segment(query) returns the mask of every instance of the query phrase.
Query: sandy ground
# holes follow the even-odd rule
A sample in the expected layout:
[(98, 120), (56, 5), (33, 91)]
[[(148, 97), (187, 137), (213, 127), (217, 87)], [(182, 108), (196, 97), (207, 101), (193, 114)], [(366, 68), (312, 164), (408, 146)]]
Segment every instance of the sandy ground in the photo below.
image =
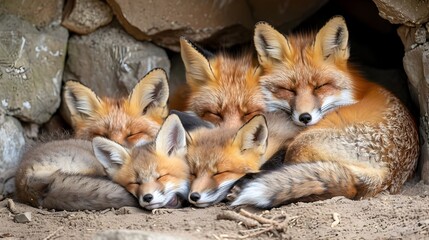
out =
[[(224, 203), (204, 209), (197, 209), (189, 207), (175, 210), (166, 210), (154, 213), (135, 208), (112, 209), (103, 211), (89, 212), (54, 212), (35, 208), (15, 202), (17, 212), (31, 212), (31, 221), (27, 223), (15, 223), (14, 215), (7, 206), (7, 200), (0, 201), (0, 238), (9, 239), (91, 239), (98, 233), (111, 229), (143, 230), (153, 232), (166, 233), (176, 238), (191, 239), (233, 239), (243, 237), (250, 239), (375, 239), (416, 239), (429, 238), (429, 185), (408, 183), (401, 194), (397, 195), (380, 194), (377, 198), (353, 201), (340, 197), (318, 202), (292, 204), (268, 211), (247, 209), (257, 219), (258, 215), (265, 218), (259, 221), (277, 222), (248, 227), (241, 223), (231, 220), (218, 220), (217, 216), (232, 210)], [(339, 218), (334, 220), (334, 214)], [(246, 217), (245, 222), (250, 220)]]

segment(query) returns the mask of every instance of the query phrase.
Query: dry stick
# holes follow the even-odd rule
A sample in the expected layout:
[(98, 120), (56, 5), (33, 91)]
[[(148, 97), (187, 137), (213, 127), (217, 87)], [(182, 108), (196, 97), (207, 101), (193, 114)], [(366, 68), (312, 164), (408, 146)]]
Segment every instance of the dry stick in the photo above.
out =
[(244, 216), (255, 220), (262, 224), (269, 224), (278, 225), (279, 223), (279, 222), (271, 220), (261, 216), (259, 216), (255, 214), (249, 212), (243, 209), (240, 209), (240, 214)]
[(333, 216), (334, 222), (332, 222), (331, 227), (332, 228), (336, 226), (340, 223), (339, 214), (335, 212), (334, 214), (333, 212)]
[(240, 239), (243, 239), (257, 236), (266, 232), (268, 232), (274, 230), (275, 228), (272, 224), (271, 226), (264, 229), (262, 229), (259, 231), (249, 234), (237, 237)]
[(261, 225), (256, 221), (252, 219), (250, 219), (237, 213), (236, 212), (227, 210), (228, 211), (224, 211), (217, 216), (217, 219), (230, 220), (232, 220), (243, 223), (246, 227), (253, 227)]
[(11, 199), (7, 199), (7, 206), (10, 212), (14, 214), (18, 214), (19, 213), (13, 200)]
[(51, 238), (57, 233), (65, 227), (60, 227), (52, 233), (48, 235), (48, 236), (43, 239), (44, 240), (49, 240)]

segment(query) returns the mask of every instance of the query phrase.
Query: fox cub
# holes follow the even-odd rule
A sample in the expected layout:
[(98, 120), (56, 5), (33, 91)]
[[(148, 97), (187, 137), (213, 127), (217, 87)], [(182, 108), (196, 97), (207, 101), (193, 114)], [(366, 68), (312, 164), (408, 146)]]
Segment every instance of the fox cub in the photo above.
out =
[(297, 135), (287, 148), (285, 160), (286, 165), (277, 171), (262, 175), (255, 180), (241, 186), (232, 205), (249, 204), (264, 208), (268, 208), (297, 201), (309, 201), (340, 196), (355, 199), (373, 196), (384, 190), (388, 190), (392, 193), (397, 193), (408, 177), (413, 173), (419, 154), (419, 143), (415, 124), (409, 113), (402, 103), (386, 89), (363, 78), (349, 63), (348, 30), (343, 17), (334, 17), (315, 34), (303, 34), (284, 36), (265, 23), (258, 23), (255, 28), (254, 41), (259, 61), (264, 73), (261, 77), (261, 83), (267, 99), (267, 108), (271, 111), (282, 111), (288, 113), (295, 124), (307, 127)]
[(242, 177), (246, 174), (259, 172), (260, 167), (269, 160), (279, 151), (285, 148), (293, 137), (300, 131), (300, 127), (295, 125), (290, 121), (285, 120), (284, 113), (268, 113), (265, 118), (263, 115), (256, 115), (239, 129), (225, 126), (213, 128), (197, 128), (189, 133), (187, 160), (190, 168), (191, 180), (191, 188), (188, 197), (189, 202), (198, 207), (206, 207), (222, 201), (227, 195), (232, 186)]
[(166, 207), (172, 208), (179, 207), (186, 198), (189, 190), (189, 169), (185, 159), (186, 149), (186, 133), (177, 116), (170, 115), (160, 129), (154, 142), (147, 143), (144, 139), (137, 143), (135, 147), (129, 150), (111, 140), (101, 137), (95, 137), (92, 142), (86, 140), (76, 139), (60, 140), (41, 144), (31, 149), (24, 155), (17, 172), (16, 179), (16, 192), (18, 200), (36, 207), (63, 210), (97, 210), (127, 206), (141, 206), (147, 209)]
[(64, 100), (71, 114), (72, 125), (75, 133), (75, 137), (90, 140), (96, 136), (100, 136), (108, 138), (118, 143), (131, 148), (138, 140), (145, 139), (151, 142), (168, 113), (167, 102), (169, 94), (166, 72), (161, 69), (154, 69), (142, 78), (127, 98), (115, 99), (105, 97), (103, 98), (98, 97), (94, 92), (85, 86), (75, 81), (69, 81), (65, 83)]
[(181, 50), (181, 54), (186, 70), (186, 78), (188, 87), (187, 98), (188, 98), (186, 110), (191, 111), (203, 119), (216, 125), (225, 124), (232, 126), (239, 127), (254, 116), (265, 112), (265, 105), (263, 95), (260, 87), (259, 80), (260, 71), (256, 59), (251, 51), (243, 51), (235, 55), (222, 52), (213, 54), (197, 46), (184, 38), (180, 38)]

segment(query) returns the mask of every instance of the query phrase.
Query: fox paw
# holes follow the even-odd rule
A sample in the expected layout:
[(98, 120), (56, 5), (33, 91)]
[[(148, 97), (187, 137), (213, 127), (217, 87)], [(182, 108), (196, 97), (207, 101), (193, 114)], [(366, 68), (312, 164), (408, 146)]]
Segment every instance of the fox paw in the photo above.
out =
[(233, 202), (239, 195), (242, 189), (241, 190), (241, 186), (237, 185), (236, 185), (229, 191), (231, 192), (227, 194), (226, 198), (229, 202)]
[(174, 209), (169, 209), (161, 208), (157, 208), (159, 209), (154, 209), (150, 212), (152, 212), (152, 214), (157, 215), (162, 215), (172, 213)]

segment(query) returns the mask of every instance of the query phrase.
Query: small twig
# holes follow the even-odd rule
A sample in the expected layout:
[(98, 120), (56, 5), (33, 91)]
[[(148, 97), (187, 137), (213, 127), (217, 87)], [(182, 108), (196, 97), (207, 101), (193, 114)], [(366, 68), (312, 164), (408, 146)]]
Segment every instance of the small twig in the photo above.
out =
[(229, 211), (224, 211), (221, 213), (217, 215), (217, 219), (222, 220), (231, 220), (243, 223), (246, 227), (253, 227), (258, 226), (260, 225), (258, 221), (251, 219), (248, 218), (237, 213), (233, 211), (231, 211), (227, 210)]
[(7, 207), (11, 213), (16, 214), (18, 214), (19, 213), (13, 200), (11, 199), (7, 199)]
[(48, 236), (43, 239), (44, 240), (49, 240), (51, 238), (61, 230), (65, 227), (60, 227), (52, 233), (48, 235)]
[(339, 216), (340, 216), (339, 214), (335, 212), (334, 214), (333, 212), (333, 216), (334, 222), (332, 222), (331, 227), (332, 228), (336, 226), (340, 223), (340, 219)]
[(239, 239), (243, 239), (253, 237), (255, 237), (264, 233), (267, 232), (271, 231), (275, 229), (275, 228), (272, 224), (272, 226), (267, 227), (253, 233), (247, 234), (248, 235), (239, 236)]
[(240, 214), (244, 216), (255, 220), (262, 224), (272, 224), (276, 225), (279, 223), (276, 221), (274, 221), (266, 218), (249, 212), (243, 209), (240, 209)]

